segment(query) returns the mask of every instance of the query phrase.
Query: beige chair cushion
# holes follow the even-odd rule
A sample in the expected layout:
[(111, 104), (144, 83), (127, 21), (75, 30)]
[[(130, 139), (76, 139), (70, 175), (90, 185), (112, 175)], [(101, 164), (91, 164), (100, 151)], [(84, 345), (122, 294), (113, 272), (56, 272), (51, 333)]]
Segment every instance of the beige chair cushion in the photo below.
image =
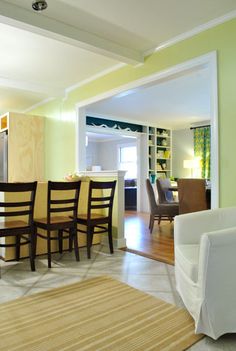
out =
[(178, 263), (184, 272), (192, 281), (196, 283), (198, 279), (198, 272), (199, 252), (199, 245), (191, 244), (185, 245), (178, 245), (176, 248), (176, 255), (178, 258)]

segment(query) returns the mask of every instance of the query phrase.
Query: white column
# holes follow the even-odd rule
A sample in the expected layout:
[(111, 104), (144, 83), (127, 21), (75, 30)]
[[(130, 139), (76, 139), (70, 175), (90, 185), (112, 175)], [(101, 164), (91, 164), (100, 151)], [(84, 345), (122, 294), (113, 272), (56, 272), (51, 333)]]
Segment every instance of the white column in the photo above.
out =
[(125, 234), (124, 229), (124, 177), (126, 172), (124, 171), (117, 171), (118, 175), (117, 189), (118, 191), (118, 215), (117, 213), (118, 218), (117, 220), (118, 224), (117, 233), (117, 237), (115, 242), (115, 246), (118, 248), (122, 248), (126, 247), (126, 240), (124, 234)]
[(84, 108), (79, 108), (77, 112), (76, 135), (76, 170), (79, 171), (85, 171), (86, 169), (86, 113)]

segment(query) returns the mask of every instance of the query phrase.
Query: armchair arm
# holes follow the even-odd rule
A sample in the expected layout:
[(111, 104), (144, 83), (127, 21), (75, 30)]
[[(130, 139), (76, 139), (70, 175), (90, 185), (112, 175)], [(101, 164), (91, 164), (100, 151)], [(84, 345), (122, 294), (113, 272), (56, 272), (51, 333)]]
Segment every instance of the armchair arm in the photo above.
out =
[(224, 208), (202, 211), (176, 216), (174, 222), (174, 237), (175, 245), (182, 244), (199, 244), (202, 234), (205, 233), (219, 230), (236, 226), (236, 207), (229, 208)]
[(208, 335), (209, 335), (216, 339), (217, 338), (224, 333), (235, 332), (236, 318), (236, 300), (235, 296), (236, 286), (236, 277), (235, 273), (236, 261), (236, 226), (234, 227), (212, 232), (203, 234), (200, 245), (198, 280), (199, 295), (198, 297), (201, 302), (199, 308), (199, 318), (196, 327), (196, 331), (200, 332), (208, 330)]

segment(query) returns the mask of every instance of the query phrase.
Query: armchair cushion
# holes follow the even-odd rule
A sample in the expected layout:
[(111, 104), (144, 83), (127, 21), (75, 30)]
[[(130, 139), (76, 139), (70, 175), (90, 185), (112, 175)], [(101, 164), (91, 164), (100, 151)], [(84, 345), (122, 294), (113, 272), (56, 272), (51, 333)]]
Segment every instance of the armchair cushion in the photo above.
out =
[(198, 279), (198, 273), (199, 253), (199, 245), (179, 245), (176, 249), (176, 253), (178, 257), (178, 263), (181, 268), (186, 275), (194, 282), (196, 283)]

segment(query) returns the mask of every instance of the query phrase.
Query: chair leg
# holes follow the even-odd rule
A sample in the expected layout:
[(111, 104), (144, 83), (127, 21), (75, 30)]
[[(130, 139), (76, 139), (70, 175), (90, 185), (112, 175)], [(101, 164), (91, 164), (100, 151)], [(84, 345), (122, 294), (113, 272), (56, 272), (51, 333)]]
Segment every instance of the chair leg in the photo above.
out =
[(62, 254), (63, 250), (63, 237), (62, 239), (63, 235), (63, 231), (62, 230), (58, 230), (58, 239), (59, 253)]
[(154, 224), (154, 219), (155, 221), (154, 215), (150, 215), (150, 226), (149, 227), (150, 231), (150, 235), (152, 233)]
[(34, 255), (34, 259), (36, 257), (37, 247), (37, 229), (35, 226), (34, 231), (34, 245), (33, 249), (34, 249), (33, 253)]
[(159, 216), (158, 221), (158, 225), (160, 225), (161, 221), (161, 216)]
[(73, 238), (74, 234), (73, 229), (69, 229), (69, 252), (72, 252), (73, 246), (73, 242), (74, 236)]
[(29, 235), (29, 241), (30, 239), (29, 246), (29, 255), (30, 259), (31, 271), (35, 271), (35, 232), (34, 232), (30, 234)]
[(89, 260), (91, 257), (91, 249), (93, 238), (93, 234), (94, 228), (89, 226), (87, 226), (87, 256)]
[(20, 257), (20, 244), (21, 236), (19, 235), (17, 235), (15, 239), (16, 241), (15, 245), (16, 245), (15, 257), (16, 261), (19, 261)]
[(108, 237), (109, 243), (110, 253), (113, 254), (114, 252), (113, 245), (112, 230), (112, 225), (110, 222), (108, 225)]
[(151, 215), (150, 213), (149, 224), (149, 229), (151, 229)]
[(51, 243), (50, 232), (51, 231), (47, 230), (47, 248), (48, 264), (48, 268), (51, 268)]
[(75, 253), (76, 261), (80, 261), (79, 252), (78, 243), (77, 228), (73, 229), (72, 230), (74, 241), (74, 249)]

